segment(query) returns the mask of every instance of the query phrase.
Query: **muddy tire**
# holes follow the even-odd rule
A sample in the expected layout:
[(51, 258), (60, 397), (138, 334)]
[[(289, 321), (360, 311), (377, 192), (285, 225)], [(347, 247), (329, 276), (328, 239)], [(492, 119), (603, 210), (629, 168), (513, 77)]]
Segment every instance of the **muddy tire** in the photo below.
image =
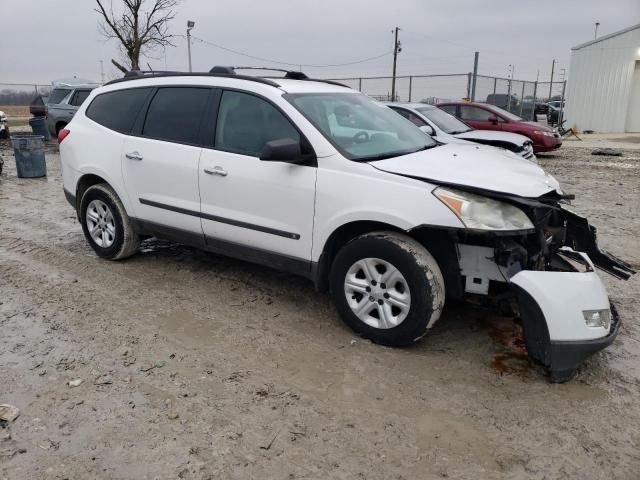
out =
[(140, 244), (140, 240), (127, 213), (119, 198), (112, 188), (105, 183), (94, 185), (88, 188), (83, 195), (80, 204), (79, 217), (85, 237), (97, 255), (103, 258), (114, 260), (124, 259), (136, 253)]
[(422, 245), (409, 236), (393, 232), (374, 232), (357, 237), (345, 245), (338, 253), (332, 265), (329, 277), (331, 294), (337, 309), (343, 319), (354, 331), (376, 343), (389, 346), (406, 346), (419, 340), (438, 319), (444, 306), (445, 292), (443, 277), (436, 261)]

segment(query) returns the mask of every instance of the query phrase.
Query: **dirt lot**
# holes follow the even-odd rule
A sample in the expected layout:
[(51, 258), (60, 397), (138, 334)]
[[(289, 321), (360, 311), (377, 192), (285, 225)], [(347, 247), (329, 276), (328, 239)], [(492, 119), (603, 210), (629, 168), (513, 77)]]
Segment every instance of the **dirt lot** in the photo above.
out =
[[(428, 479), (432, 478), (477, 479), (636, 479), (640, 477), (640, 275), (625, 283), (603, 276), (625, 322), (620, 337), (610, 348), (587, 363), (573, 382), (551, 386), (520, 352), (517, 323), (487, 310), (450, 304), (432, 334), (411, 349), (387, 349), (355, 337), (338, 319), (327, 294), (318, 294), (308, 282), (268, 269), (156, 240), (146, 242), (138, 255), (119, 264), (98, 259), (87, 246), (73, 212), (63, 197), (59, 158), (52, 146), (48, 152), (48, 180), (19, 180), (5, 142), (0, 150), (7, 163), (0, 179), (0, 403), (10, 403), (22, 409), (18, 420), (0, 427), (0, 479), (250, 479)], [(568, 191), (578, 194), (574, 209), (589, 216), (599, 228), (601, 244), (638, 267), (640, 263), (640, 150), (626, 150), (624, 157), (593, 157), (584, 149), (572, 147), (540, 159), (543, 166), (560, 179)], [(75, 388), (66, 383), (78, 379), (84, 382)]]

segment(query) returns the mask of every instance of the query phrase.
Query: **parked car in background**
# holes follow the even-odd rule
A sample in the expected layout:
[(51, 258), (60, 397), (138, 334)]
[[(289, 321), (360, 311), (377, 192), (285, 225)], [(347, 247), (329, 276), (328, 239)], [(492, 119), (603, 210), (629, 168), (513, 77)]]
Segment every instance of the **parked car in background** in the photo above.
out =
[(99, 84), (87, 80), (77, 79), (60, 80), (53, 82), (53, 88), (49, 96), (46, 107), (47, 125), (52, 135), (57, 136), (59, 132), (69, 123), (79, 108), (89, 95)]
[[(0, 111), (0, 138), (8, 138), (9, 134), (8, 121), (7, 117), (4, 111)], [(1, 173), (1, 168), (0, 171)]]
[(518, 97), (512, 94), (489, 94), (487, 96), (486, 103), (508, 110), (512, 111), (520, 108), (520, 103)]
[(559, 121), (560, 117), (561, 109), (549, 104), (548, 107), (546, 116), (547, 118), (547, 122), (551, 125), (557, 125)]
[(528, 137), (508, 132), (501, 132), (489, 130), (478, 130), (470, 127), (455, 117), (435, 106), (418, 103), (385, 103), (392, 109), (415, 124), (428, 134), (445, 144), (461, 140), (502, 148), (506, 149), (526, 159), (535, 161), (532, 142)]
[(562, 140), (559, 134), (548, 127), (532, 121), (527, 121), (518, 116), (498, 107), (484, 103), (448, 102), (436, 105), (449, 113), (455, 116), (471, 127), (478, 129), (517, 133), (528, 137), (533, 143), (534, 153), (553, 151), (562, 145)]

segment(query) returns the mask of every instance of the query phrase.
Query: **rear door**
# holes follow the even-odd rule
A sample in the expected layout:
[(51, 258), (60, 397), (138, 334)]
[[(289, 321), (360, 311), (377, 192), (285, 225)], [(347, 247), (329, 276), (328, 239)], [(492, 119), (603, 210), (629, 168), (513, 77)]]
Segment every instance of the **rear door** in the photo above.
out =
[(145, 226), (147, 230), (164, 236), (194, 243), (202, 243), (202, 230), (200, 220), (200, 197), (198, 187), (198, 164), (201, 152), (201, 129), (213, 92), (211, 88), (189, 87), (161, 87), (156, 90), (148, 102), (148, 108), (131, 135), (125, 141), (122, 159), (123, 178), (135, 215)]
[[(484, 130), (501, 130), (501, 125), (500, 121), (494, 123), (494, 122), (489, 121), (489, 118), (497, 116), (492, 112), (476, 106), (468, 105), (460, 105), (460, 119), (473, 128)], [(499, 121), (501, 119), (497, 117)]]
[(292, 262), (296, 267), (309, 268), (311, 253), (317, 167), (272, 161), (261, 161), (259, 157), (265, 143), (272, 140), (289, 138), (299, 142), (304, 153), (312, 148), (282, 110), (265, 98), (241, 91), (225, 90), (221, 93), (215, 129), (211, 143), (214, 148), (204, 149), (201, 157), (199, 175), (203, 229), (209, 248), (237, 256), (268, 255), (268, 258), (252, 259), (281, 268), (292, 267), (277, 262)]

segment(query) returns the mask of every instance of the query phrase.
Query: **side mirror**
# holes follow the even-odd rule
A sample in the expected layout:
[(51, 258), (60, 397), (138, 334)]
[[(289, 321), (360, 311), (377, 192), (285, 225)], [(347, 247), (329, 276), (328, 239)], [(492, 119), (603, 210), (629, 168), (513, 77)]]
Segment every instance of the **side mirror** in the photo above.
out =
[(436, 133), (434, 129), (429, 125), (423, 125), (419, 127), (420, 130), (427, 134), (431, 136), (436, 136)]
[(493, 124), (497, 124), (498, 122), (498, 120), (497, 116), (493, 115), (491, 115), (488, 119), (489, 122)]
[(267, 142), (263, 148), (259, 158), (263, 161), (276, 161), (296, 164), (303, 163), (308, 159), (303, 157), (300, 143), (290, 138), (284, 138)]

